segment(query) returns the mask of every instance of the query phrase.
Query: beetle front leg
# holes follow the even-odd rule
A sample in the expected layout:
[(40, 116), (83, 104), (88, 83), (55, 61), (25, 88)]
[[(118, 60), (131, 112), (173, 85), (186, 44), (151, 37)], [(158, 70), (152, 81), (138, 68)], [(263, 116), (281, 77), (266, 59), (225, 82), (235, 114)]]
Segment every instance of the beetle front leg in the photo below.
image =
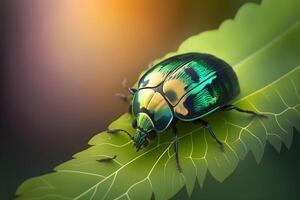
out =
[(125, 130), (121, 129), (114, 129), (110, 130), (107, 130), (107, 133), (113, 134), (122, 133), (126, 133), (131, 140), (134, 140), (134, 138), (130, 133)]
[(193, 122), (195, 123), (197, 123), (201, 124), (203, 128), (207, 129), (210, 134), (216, 141), (220, 146), (221, 150), (224, 151), (224, 146), (222, 142), (218, 139), (210, 127), (208, 123), (209, 122), (204, 121), (206, 120), (199, 119), (195, 121)]
[(258, 117), (268, 117), (262, 114), (258, 113), (257, 113), (253, 111), (249, 110), (245, 110), (240, 108), (233, 105), (227, 105), (223, 106), (220, 110), (224, 111), (237, 110), (235, 111), (246, 113), (251, 114)]
[(174, 141), (174, 148), (175, 154), (176, 164), (177, 168), (180, 173), (182, 172), (182, 169), (179, 162), (178, 149), (178, 137), (176, 125), (174, 124), (172, 128), (172, 130)]
[[(130, 139), (134, 141), (134, 137), (127, 131), (122, 129), (109, 129), (108, 128), (107, 133), (114, 134), (122, 133), (126, 133)], [(132, 126), (135, 130), (137, 126), (137, 121), (135, 118), (132, 122)]]

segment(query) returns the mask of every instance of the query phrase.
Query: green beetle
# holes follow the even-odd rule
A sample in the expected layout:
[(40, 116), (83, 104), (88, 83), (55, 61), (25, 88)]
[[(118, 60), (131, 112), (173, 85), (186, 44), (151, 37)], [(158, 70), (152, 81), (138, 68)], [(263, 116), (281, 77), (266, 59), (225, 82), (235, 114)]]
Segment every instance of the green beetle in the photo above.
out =
[[(209, 114), (218, 110), (226, 111), (234, 109), (235, 110), (252, 114), (258, 116), (264, 116), (252, 111), (244, 110), (233, 105), (227, 105), (227, 103), (234, 99), (239, 93), (240, 89), (237, 77), (231, 66), (224, 61), (212, 55), (200, 53), (187, 53), (168, 58), (157, 64), (151, 68), (140, 78), (137, 89), (127, 87), (129, 91), (133, 95), (133, 100), (131, 105), (134, 118), (132, 125), (136, 130), (134, 138), (127, 133), (134, 142), (137, 151), (143, 146), (147, 145), (149, 140), (155, 139), (156, 132), (162, 132), (171, 127), (173, 131), (175, 156), (178, 170), (181, 171), (178, 156), (178, 136), (176, 126), (178, 120), (198, 123), (208, 130), (211, 135), (221, 147), (223, 150), (223, 144), (216, 136), (206, 121), (201, 118)], [(116, 133), (124, 130), (119, 129), (117, 130), (109, 130), (110, 133)], [(118, 95), (125, 99), (127, 95)]]

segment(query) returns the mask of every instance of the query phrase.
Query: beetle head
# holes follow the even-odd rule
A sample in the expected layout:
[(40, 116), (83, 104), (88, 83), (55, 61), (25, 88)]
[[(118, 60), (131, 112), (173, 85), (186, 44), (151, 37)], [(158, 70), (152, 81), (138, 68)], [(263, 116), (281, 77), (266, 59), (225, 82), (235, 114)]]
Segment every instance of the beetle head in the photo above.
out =
[(147, 146), (148, 143), (147, 136), (149, 133), (153, 128), (154, 127), (152, 121), (149, 116), (145, 113), (139, 113), (136, 118), (136, 133), (134, 137), (134, 143), (137, 151), (139, 151), (142, 145)]

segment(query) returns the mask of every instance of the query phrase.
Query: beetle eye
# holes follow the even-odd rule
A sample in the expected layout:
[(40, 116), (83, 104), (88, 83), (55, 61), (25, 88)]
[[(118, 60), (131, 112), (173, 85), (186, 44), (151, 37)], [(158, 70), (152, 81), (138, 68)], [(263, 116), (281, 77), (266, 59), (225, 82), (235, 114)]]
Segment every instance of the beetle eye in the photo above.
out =
[(135, 120), (137, 119), (133, 120), (132, 125), (132, 126), (135, 130), (137, 127), (137, 120)]

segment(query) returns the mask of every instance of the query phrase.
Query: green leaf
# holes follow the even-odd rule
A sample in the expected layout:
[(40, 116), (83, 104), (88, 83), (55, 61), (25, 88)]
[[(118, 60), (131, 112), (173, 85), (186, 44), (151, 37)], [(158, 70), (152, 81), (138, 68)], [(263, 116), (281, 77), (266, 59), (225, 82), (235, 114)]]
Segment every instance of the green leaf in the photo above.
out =
[[(177, 172), (174, 156), (172, 135), (169, 130), (158, 136), (158, 140), (152, 143), (147, 147), (136, 153), (132, 143), (125, 134), (112, 135), (105, 132), (99, 134), (90, 140), (91, 147), (75, 155), (73, 159), (62, 164), (55, 168), (55, 172), (30, 179), (24, 182), (17, 190), (18, 199), (113, 199), (150, 199), (153, 192), (156, 199), (169, 199), (185, 186), (190, 196), (196, 180), (203, 186), (205, 177), (208, 172), (214, 177), (221, 182), (234, 171), (240, 160), (244, 159), (248, 152), (252, 152), (258, 163), (262, 158), (266, 142), (270, 142), (279, 153), (282, 144), (291, 147), (293, 127), (299, 130), (300, 108), (300, 14), (299, 10), (300, 1), (296, 0), (283, 1), (279, 0), (264, 0), (260, 6), (253, 4), (247, 4), (240, 9), (234, 20), (228, 20), (223, 23), (218, 30), (205, 32), (190, 38), (183, 42), (177, 52), (171, 53), (166, 56), (188, 52), (206, 52), (217, 56), (229, 62), (234, 68), (240, 80), (241, 94), (232, 103), (242, 108), (261, 112), (269, 117), (265, 119), (258, 119), (245, 114), (233, 111), (227, 112), (217, 112), (206, 118), (217, 135), (225, 144), (225, 151), (221, 152), (216, 143), (207, 131), (191, 123), (178, 123), (179, 140), (179, 158), (184, 173)], [(131, 127), (132, 115), (124, 114), (110, 125), (110, 129), (119, 128), (135, 133)], [(109, 163), (100, 163), (95, 160), (116, 155), (116, 159)]]

